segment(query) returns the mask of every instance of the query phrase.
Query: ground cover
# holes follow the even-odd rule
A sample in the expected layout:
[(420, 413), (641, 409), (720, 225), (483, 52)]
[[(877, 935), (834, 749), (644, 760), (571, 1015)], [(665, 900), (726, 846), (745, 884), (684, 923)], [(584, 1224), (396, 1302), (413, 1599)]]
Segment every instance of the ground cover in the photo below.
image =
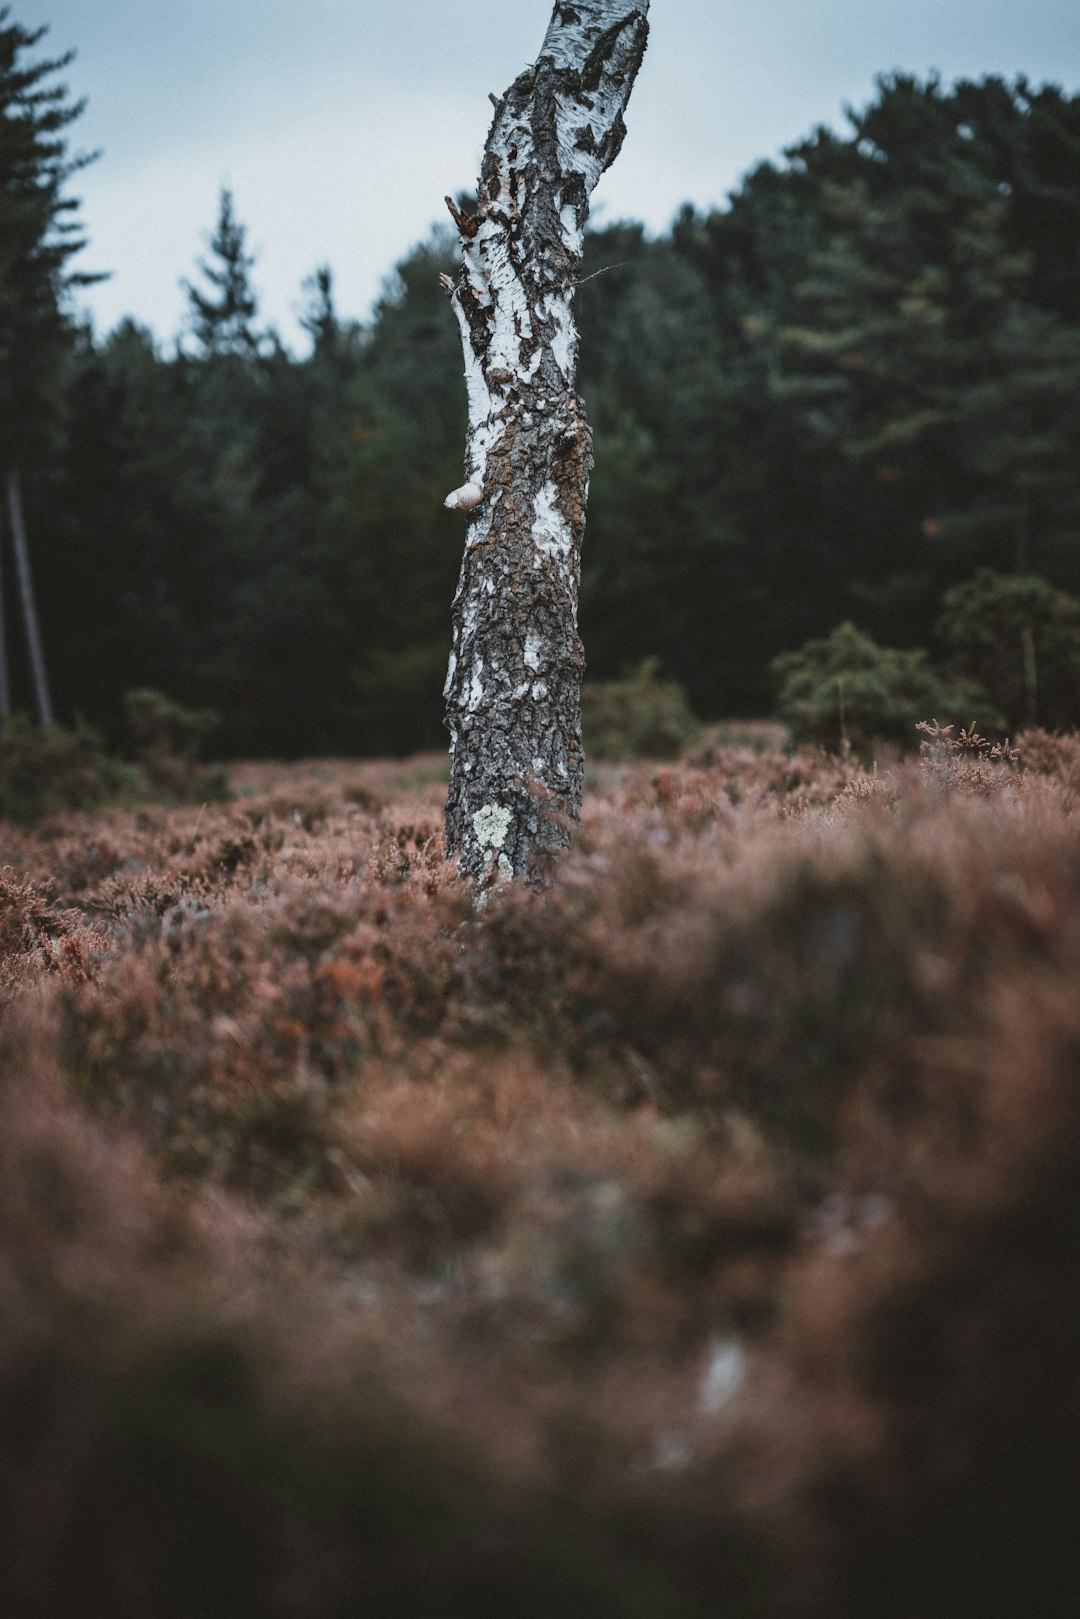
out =
[(479, 908), (442, 857), (440, 760), (235, 767), (230, 802), (59, 815), (3, 831), (0, 919), (0, 1600), (27, 1619), (381, 1615), (868, 1616), (1071, 1614), (1077, 1609), (1080, 1261), (1080, 740), (1033, 733), (1004, 755), (928, 733), (922, 759), (874, 769), (723, 735), (673, 764), (597, 768), (578, 842), (547, 891), (494, 891)]

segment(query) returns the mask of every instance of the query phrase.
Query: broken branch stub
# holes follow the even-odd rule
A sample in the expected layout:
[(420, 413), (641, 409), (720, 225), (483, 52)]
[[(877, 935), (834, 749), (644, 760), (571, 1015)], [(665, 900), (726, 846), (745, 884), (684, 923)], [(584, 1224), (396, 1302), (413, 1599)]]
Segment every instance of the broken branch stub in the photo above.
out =
[(591, 435), (576, 388), (578, 338), (572, 308), (592, 190), (621, 147), (625, 134), (623, 115), (648, 42), (647, 0), (576, 0), (556, 5), (539, 57), (495, 104), (472, 216), (447, 199), (462, 241), (462, 274), (447, 289), (462, 338), (469, 411), (464, 483), (445, 503), (469, 514), (463, 565), (453, 611), (453, 646), (445, 688), (452, 763), (446, 818), (448, 852), (481, 885), (511, 877), (543, 882), (553, 854), (567, 845), (581, 808), (584, 766), (580, 722), (580, 683), (585, 662), (576, 623), (580, 560), (591, 459)]

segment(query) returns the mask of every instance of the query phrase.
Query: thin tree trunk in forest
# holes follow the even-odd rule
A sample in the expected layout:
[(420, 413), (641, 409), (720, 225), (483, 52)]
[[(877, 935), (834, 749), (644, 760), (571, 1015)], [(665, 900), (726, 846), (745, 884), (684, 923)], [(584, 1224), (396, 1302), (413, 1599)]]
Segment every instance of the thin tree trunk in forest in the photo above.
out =
[(1025, 724), (1028, 729), (1033, 729), (1037, 726), (1038, 708), (1038, 689), (1036, 651), (1033, 632), (1030, 625), (1025, 625), (1021, 632), (1024, 680)]
[(8, 505), (19, 586), (39, 718), (42, 726), (52, 726), (54, 722), (34, 597), (29, 554), (18, 470), (12, 467), (8, 474)]
[(463, 268), (456, 284), (443, 277), (461, 331), (469, 405), (465, 484), (445, 501), (470, 515), (463, 564), (454, 606), (453, 644), (445, 690), (452, 762), (446, 821), (448, 853), (481, 885), (511, 877), (541, 882), (555, 852), (567, 845), (581, 806), (584, 767), (580, 722), (580, 684), (585, 662), (576, 624), (580, 560), (591, 458), (591, 436), (576, 389), (578, 339), (572, 308), (592, 190), (621, 147), (626, 132), (623, 116), (647, 43), (647, 0), (575, 0), (556, 5), (539, 57), (496, 103), (477, 190), (478, 214), (466, 217), (447, 199), (463, 240)]
[(0, 525), (0, 738), (6, 735), (11, 711), (11, 693), (7, 644), (2, 559), (2, 543), (3, 529)]

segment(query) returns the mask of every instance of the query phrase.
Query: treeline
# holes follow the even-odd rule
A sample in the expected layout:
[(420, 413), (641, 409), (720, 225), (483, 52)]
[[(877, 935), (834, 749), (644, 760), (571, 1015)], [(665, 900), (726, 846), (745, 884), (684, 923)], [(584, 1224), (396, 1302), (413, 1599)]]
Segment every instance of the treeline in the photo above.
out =
[[(591, 675), (607, 679), (653, 655), (681, 682), (702, 718), (770, 712), (776, 696), (772, 659), (848, 619), (880, 644), (936, 651), (944, 595), (982, 569), (1043, 577), (1060, 594), (1080, 593), (1080, 96), (993, 79), (953, 87), (895, 75), (842, 134), (823, 129), (748, 176), (724, 209), (705, 215), (686, 208), (659, 240), (630, 223), (593, 230), (578, 300), (583, 391), (597, 447), (582, 588), (582, 626)], [(221, 753), (401, 752), (441, 743), (441, 686), (462, 526), (440, 501), (459, 482), (465, 420), (460, 345), (437, 275), (455, 267), (451, 234), (437, 229), (398, 266), (367, 325), (339, 318), (326, 266), (304, 286), (308, 353), (294, 355), (260, 321), (242, 223), (226, 193), (208, 254), (189, 285), (190, 328), (169, 353), (130, 321), (103, 339), (71, 324), (23, 479), (42, 626), (58, 713), (111, 728), (127, 689), (151, 686), (222, 715)], [(16, 702), (30, 702), (10, 603)]]

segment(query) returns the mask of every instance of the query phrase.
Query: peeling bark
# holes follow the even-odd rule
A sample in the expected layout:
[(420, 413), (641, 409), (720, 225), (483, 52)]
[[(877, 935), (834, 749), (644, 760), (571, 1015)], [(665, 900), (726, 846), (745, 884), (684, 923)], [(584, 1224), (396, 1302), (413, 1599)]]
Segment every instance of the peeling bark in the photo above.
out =
[(463, 268), (456, 283), (443, 279), (462, 334), (469, 411), (464, 483), (445, 502), (469, 515), (462, 573), (454, 603), (453, 644), (445, 690), (453, 762), (446, 816), (448, 852), (473, 879), (484, 885), (509, 877), (542, 882), (553, 855), (568, 844), (581, 807), (584, 764), (580, 723), (580, 684), (585, 662), (576, 622), (581, 551), (591, 462), (591, 436), (576, 389), (578, 339), (572, 308), (592, 190), (620, 150), (626, 131), (622, 117), (646, 48), (648, 0), (576, 0), (556, 5), (539, 57), (495, 104), (478, 186), (478, 213), (467, 217), (447, 198), (462, 240)]

